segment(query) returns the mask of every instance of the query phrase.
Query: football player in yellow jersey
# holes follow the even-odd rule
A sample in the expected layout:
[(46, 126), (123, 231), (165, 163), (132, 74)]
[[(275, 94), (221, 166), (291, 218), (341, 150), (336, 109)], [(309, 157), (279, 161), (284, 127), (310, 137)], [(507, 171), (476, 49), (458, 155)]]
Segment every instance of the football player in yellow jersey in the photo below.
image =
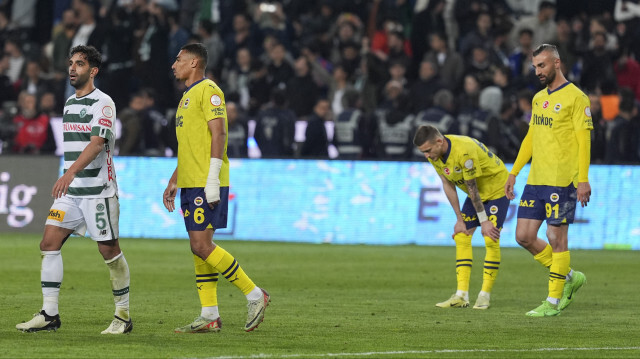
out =
[[(476, 227), (480, 226), (486, 248), (483, 272), (483, 285), (473, 308), (484, 310), (490, 307), (490, 294), (499, 270), (500, 260), (500, 249), (499, 242), (500, 232), (507, 214), (509, 203), (503, 192), (503, 184), (509, 174), (504, 163), (483, 144), (475, 139), (465, 136), (448, 135), (444, 137), (435, 126), (425, 125), (417, 129), (413, 142), (434, 167), (442, 181), (444, 191), (457, 217), (452, 236), (456, 244), (456, 265), (457, 291), (448, 300), (435, 304), (439, 308), (463, 308), (469, 306), (469, 284), (472, 262), (472, 252), (471, 239)], [(456, 186), (468, 194), (461, 210)]]
[(229, 164), (226, 152), (227, 146), (227, 119), (224, 95), (218, 86), (204, 76), (208, 56), (206, 48), (201, 43), (183, 45), (172, 67), (175, 77), (184, 82), (187, 87), (180, 102), (176, 117), (176, 133), (178, 141), (178, 164), (163, 195), (163, 203), (170, 213), (174, 210), (177, 189), (181, 188), (180, 196), (181, 208), (188, 233), (195, 266), (196, 283), (202, 308), (200, 316), (191, 323), (175, 329), (177, 333), (218, 332), (222, 324), (218, 310), (217, 295), (217, 281), (221, 275), (244, 293), (248, 301), (248, 315), (244, 330), (251, 331), (261, 323), (270, 298), (268, 293), (254, 284), (233, 256), (212, 241), (215, 230), (226, 227), (229, 189)]
[[(550, 270), (547, 299), (538, 307), (525, 314), (535, 317), (555, 316), (570, 304), (576, 291), (586, 282), (585, 274), (570, 269), (570, 254), (568, 248), (568, 226), (573, 223), (577, 200), (585, 207), (590, 199), (591, 189), (588, 179), (590, 152), (590, 132), (593, 128), (588, 97), (574, 85), (566, 80), (561, 71), (561, 61), (555, 45), (542, 44), (533, 53), (533, 64), (537, 76), (546, 88), (535, 95), (532, 101), (532, 116), (529, 129), (505, 185), (505, 193), (509, 199), (515, 198), (513, 190), (516, 176), (525, 164), (532, 159), (528, 180), (521, 198), (517, 216), (516, 241), (534, 255), (534, 259)], [(549, 244), (536, 236), (543, 220), (547, 221), (547, 236)]]

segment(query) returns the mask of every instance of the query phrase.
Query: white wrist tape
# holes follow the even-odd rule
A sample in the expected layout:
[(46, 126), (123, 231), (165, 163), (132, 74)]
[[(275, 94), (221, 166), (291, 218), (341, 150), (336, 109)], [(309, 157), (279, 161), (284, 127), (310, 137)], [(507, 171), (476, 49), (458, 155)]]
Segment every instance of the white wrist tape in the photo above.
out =
[(220, 183), (219, 176), (222, 164), (222, 160), (217, 158), (211, 158), (208, 176), (206, 182), (205, 188), (205, 192), (207, 203), (215, 202), (220, 200)]
[(477, 213), (478, 220), (481, 224), (482, 223), (489, 220), (488, 219), (488, 218), (485, 211), (484, 210), (482, 211)]

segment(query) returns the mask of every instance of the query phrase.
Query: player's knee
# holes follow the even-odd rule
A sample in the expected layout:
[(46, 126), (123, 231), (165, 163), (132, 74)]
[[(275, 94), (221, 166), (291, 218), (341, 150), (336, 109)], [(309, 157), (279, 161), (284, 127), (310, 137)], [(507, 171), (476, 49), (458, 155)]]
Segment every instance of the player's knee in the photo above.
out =
[(531, 246), (535, 243), (537, 237), (536, 233), (531, 234), (526, 231), (518, 230), (516, 230), (516, 242), (521, 246), (525, 248), (529, 248)]

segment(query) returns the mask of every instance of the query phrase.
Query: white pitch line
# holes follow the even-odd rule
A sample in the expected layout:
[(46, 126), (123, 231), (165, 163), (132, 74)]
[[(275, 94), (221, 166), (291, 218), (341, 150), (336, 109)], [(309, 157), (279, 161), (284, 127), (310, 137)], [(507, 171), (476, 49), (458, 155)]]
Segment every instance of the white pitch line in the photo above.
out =
[(285, 354), (281, 355), (273, 354), (256, 354), (245, 356), (223, 356), (207, 357), (203, 359), (257, 359), (280, 358), (298, 358), (321, 357), (348, 357), (359, 356), (364, 357), (371, 356), (394, 355), (408, 355), (448, 353), (489, 353), (512, 352), (536, 352), (555, 351), (613, 351), (636, 350), (640, 350), (640, 347), (611, 347), (589, 348), (543, 348), (521, 349), (452, 349), (430, 350), (391, 351), (381, 352), (329, 353), (316, 354), (312, 353), (298, 354)]

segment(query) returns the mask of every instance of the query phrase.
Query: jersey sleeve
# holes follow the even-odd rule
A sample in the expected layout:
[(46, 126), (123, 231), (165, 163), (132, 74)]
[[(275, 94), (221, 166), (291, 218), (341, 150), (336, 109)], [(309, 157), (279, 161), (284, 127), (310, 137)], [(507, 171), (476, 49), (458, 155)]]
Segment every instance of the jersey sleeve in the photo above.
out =
[(205, 115), (205, 119), (207, 122), (213, 119), (226, 117), (226, 105), (224, 95), (218, 86), (211, 83), (206, 86), (203, 92), (202, 105), (202, 111)]
[(593, 130), (593, 124), (591, 112), (590, 107), (590, 100), (585, 94), (581, 94), (576, 96), (576, 100), (574, 104), (572, 117), (574, 129), (575, 131), (584, 130)]
[(98, 136), (110, 141), (115, 140), (115, 126), (116, 112), (115, 105), (112, 100), (103, 99), (94, 105), (93, 110), (93, 121), (91, 131), (91, 136)]

